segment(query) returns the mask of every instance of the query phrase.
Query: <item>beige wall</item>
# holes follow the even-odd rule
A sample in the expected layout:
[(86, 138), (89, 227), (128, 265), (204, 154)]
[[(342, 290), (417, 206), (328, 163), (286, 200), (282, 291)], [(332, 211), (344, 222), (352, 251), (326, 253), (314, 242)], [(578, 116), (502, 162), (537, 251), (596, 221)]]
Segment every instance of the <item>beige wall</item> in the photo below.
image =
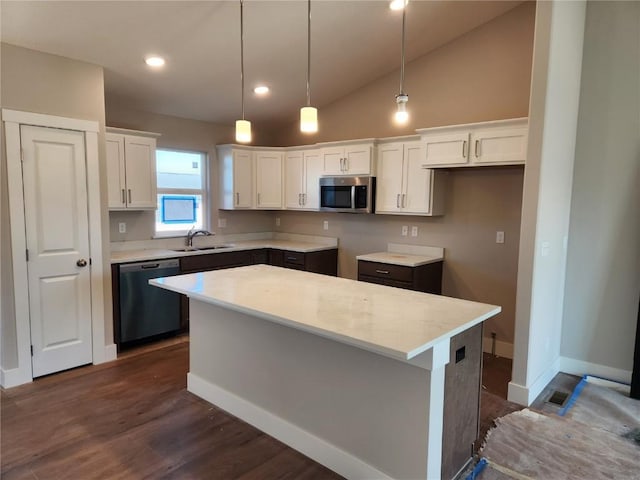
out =
[(589, 2), (587, 8), (584, 51), (570, 229), (561, 353), (565, 357), (589, 363), (630, 371), (632, 367), (640, 285), (640, 145), (640, 2)]
[[(108, 126), (161, 133), (156, 145), (160, 148), (169, 148), (198, 151), (207, 153), (210, 160), (209, 178), (212, 194), (210, 201), (210, 230), (223, 234), (272, 231), (272, 218), (269, 212), (253, 211), (246, 212), (218, 211), (219, 200), (217, 194), (218, 176), (216, 144), (232, 143), (234, 135), (233, 127), (229, 126), (138, 111), (130, 110), (118, 105), (107, 105), (106, 116)], [(155, 212), (135, 211), (127, 212), (113, 211), (109, 213), (110, 238), (113, 242), (151, 239), (154, 235), (155, 221)], [(127, 233), (119, 234), (118, 222), (125, 222), (127, 226)], [(217, 227), (219, 218), (227, 219), (227, 226), (224, 230)], [(266, 144), (270, 142), (267, 138), (263, 138)]]
[[(413, 134), (419, 128), (527, 116), (528, 112), (535, 6), (535, 2), (527, 2), (465, 35), (405, 65), (405, 89), (409, 97), (410, 123), (404, 127), (398, 127), (392, 121), (399, 84), (399, 69), (333, 103), (319, 108), (319, 133), (310, 137), (300, 133), (297, 124), (293, 124), (273, 136), (278, 145), (294, 145), (323, 141)], [(413, 36), (419, 32), (407, 32)]]
[[(101, 132), (99, 136), (99, 153), (101, 178), (105, 179), (105, 150), (103, 134), (104, 128), (104, 88), (102, 67), (3, 43), (0, 47), (1, 73), (1, 83), (0, 99), (4, 108), (95, 121), (99, 123)], [(4, 268), (11, 260), (10, 239), (7, 229), (3, 228), (2, 233), (2, 347), (2, 368), (7, 369), (17, 366), (15, 338), (15, 314), (13, 310), (13, 290), (9, 275)], [(89, 188), (100, 188), (102, 203), (105, 207), (101, 218), (105, 261), (104, 267), (108, 269), (108, 220), (106, 210), (106, 179), (100, 184)], [(106, 281), (105, 286), (105, 334), (107, 343), (112, 343), (111, 298), (110, 282)], [(6, 154), (2, 147), (3, 176), (1, 184), (2, 192), (0, 196), (3, 206), (0, 212), (2, 225), (9, 225), (8, 212), (6, 205)]]

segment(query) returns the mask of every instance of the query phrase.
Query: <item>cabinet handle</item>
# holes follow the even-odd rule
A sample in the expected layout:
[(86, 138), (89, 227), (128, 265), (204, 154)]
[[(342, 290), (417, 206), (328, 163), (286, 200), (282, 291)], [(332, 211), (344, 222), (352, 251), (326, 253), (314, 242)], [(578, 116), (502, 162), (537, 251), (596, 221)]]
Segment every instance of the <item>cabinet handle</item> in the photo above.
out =
[(400, 208), (400, 194), (397, 194), (397, 208)]
[(344, 172), (344, 158), (340, 158), (340, 171), (343, 172)]
[(236, 205), (239, 205), (239, 201), (240, 195), (239, 197), (239, 192), (236, 192)]
[(402, 200), (401, 205), (402, 203), (402, 208), (405, 208), (406, 204), (406, 194), (402, 194)]
[(122, 197), (122, 204), (126, 204), (125, 189), (123, 189), (125, 188), (121, 189)]
[(128, 201), (130, 205), (131, 203), (131, 189), (128, 189)]
[(299, 193), (299, 195), (298, 202), (299, 200), (299, 205), (303, 205), (303, 194), (301, 193)]
[(303, 206), (306, 205), (306, 195), (308, 194), (304, 193), (302, 195), (302, 204)]
[(257, 202), (258, 206), (261, 204), (260, 199), (260, 193), (257, 193)]
[(375, 269), (376, 273), (381, 274), (385, 274), (385, 275), (390, 273), (389, 271), (385, 270), (381, 270)]
[(479, 140), (475, 140), (475, 157), (478, 158), (479, 156), (478, 152), (479, 146)]
[(466, 154), (467, 140), (463, 141), (462, 153), (462, 157), (465, 158), (466, 158)]
[(287, 261), (296, 261), (299, 260), (295, 257), (287, 257)]
[(348, 158), (346, 156), (344, 159), (345, 168), (345, 172), (348, 172), (349, 168)]

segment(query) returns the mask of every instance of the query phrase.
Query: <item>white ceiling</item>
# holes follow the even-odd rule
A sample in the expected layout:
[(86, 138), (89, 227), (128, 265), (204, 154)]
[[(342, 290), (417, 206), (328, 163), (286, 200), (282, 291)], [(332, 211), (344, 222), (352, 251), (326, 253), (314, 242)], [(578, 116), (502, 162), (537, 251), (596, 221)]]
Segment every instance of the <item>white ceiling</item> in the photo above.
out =
[[(1, 38), (4, 42), (104, 66), (106, 100), (140, 110), (214, 122), (230, 124), (240, 116), (240, 64), (239, 1), (13, 1), (1, 0)], [(311, 5), (311, 104), (321, 107), (398, 68), (400, 63), (401, 13), (389, 10), (387, 1), (338, 1), (312, 0)], [(307, 2), (303, 0), (276, 1), (244, 0), (246, 118), (258, 123), (294, 121), (306, 97), (306, 28)], [(412, 0), (407, 11), (406, 57), (409, 62), (519, 5), (522, 1), (428, 1)], [(151, 52), (167, 58), (167, 64), (161, 71), (151, 71), (142, 60)], [(251, 89), (261, 81), (273, 90), (267, 98), (256, 98)]]

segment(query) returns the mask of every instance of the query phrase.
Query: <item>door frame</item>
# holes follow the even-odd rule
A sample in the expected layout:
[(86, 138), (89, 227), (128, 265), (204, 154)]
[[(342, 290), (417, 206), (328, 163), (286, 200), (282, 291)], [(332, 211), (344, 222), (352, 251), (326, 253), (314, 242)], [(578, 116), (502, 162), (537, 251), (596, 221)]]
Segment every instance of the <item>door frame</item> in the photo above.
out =
[(0, 384), (6, 388), (31, 382), (33, 378), (31, 355), (31, 345), (28, 277), (26, 255), (26, 239), (21, 152), (20, 125), (26, 125), (80, 131), (84, 133), (86, 161), (90, 256), (91, 260), (91, 287), (92, 356), (94, 364), (105, 362), (116, 358), (114, 344), (106, 345), (105, 336), (104, 294), (103, 287), (105, 276), (103, 258), (98, 143), (99, 122), (5, 109), (2, 109), (2, 120), (4, 124), (6, 148), (10, 224), (13, 270), (13, 281), (15, 308), (16, 340), (18, 356), (18, 367), (1, 371)]

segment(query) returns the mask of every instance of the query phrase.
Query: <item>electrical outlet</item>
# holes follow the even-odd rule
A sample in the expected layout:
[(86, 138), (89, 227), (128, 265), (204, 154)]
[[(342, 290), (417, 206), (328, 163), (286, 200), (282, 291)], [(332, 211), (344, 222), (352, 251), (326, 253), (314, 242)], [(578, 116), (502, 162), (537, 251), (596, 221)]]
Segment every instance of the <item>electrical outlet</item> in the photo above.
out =
[(275, 225), (278, 226), (282, 225), (281, 224), (281, 221), (280, 217), (276, 217), (275, 221)]
[(402, 225), (402, 230), (401, 232), (402, 236), (407, 236), (408, 234), (408, 226), (404, 225), (403, 227)]
[(324, 221), (323, 222), (323, 228), (324, 230), (328, 230), (329, 226), (329, 222), (326, 220)]
[(227, 220), (223, 218), (219, 218), (218, 221), (218, 228), (225, 228), (227, 225)]
[(496, 234), (496, 243), (501, 244), (503, 244), (505, 240), (504, 233), (504, 231), (497, 231)]
[(548, 256), (550, 251), (550, 242), (542, 242), (541, 245), (541, 256), (544, 257)]
[(411, 229), (411, 236), (413, 237), (417, 237), (418, 235), (418, 227), (416, 226), (412, 226)]
[(120, 222), (118, 225), (119, 229), (119, 233), (126, 233), (126, 223), (124, 222)]

